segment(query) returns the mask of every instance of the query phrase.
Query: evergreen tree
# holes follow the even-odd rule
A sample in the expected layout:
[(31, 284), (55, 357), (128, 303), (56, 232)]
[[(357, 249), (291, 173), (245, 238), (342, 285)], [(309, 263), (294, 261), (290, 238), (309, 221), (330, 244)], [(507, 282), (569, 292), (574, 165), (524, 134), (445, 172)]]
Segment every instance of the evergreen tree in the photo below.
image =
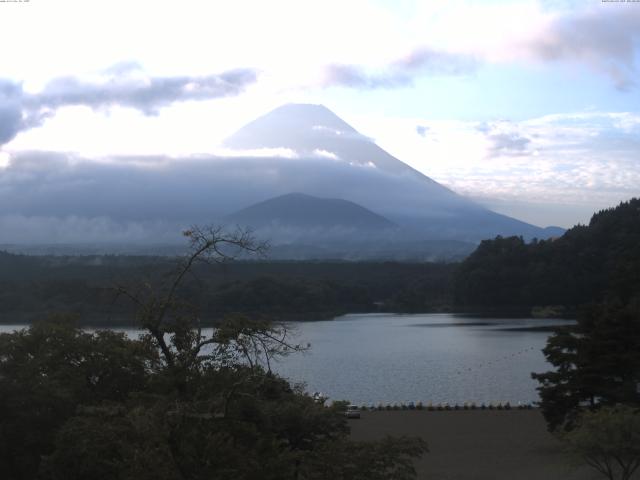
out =
[(559, 428), (572, 429), (576, 419), (584, 408), (596, 408), (603, 405), (627, 404), (640, 406), (640, 302), (635, 300), (626, 305), (613, 301), (588, 307), (581, 315), (575, 328), (563, 328), (550, 337), (543, 351), (548, 361), (555, 367), (554, 371), (532, 374), (533, 378), (539, 381), (540, 405), (551, 430)]

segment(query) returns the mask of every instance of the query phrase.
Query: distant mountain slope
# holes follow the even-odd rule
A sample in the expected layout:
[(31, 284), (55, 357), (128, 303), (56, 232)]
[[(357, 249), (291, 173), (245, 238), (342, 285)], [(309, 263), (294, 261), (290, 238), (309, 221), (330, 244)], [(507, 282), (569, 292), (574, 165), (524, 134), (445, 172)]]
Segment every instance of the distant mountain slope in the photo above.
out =
[(438, 203), (459, 203), (476, 206), (473, 202), (460, 196), (394, 157), (380, 147), (371, 139), (360, 133), (323, 105), (303, 104), (286, 104), (275, 109), (251, 122), (226, 139), (223, 145), (237, 149), (286, 148), (293, 150), (302, 157), (314, 156), (347, 162), (356, 165), (378, 169), (382, 172), (398, 175), (408, 175), (424, 182), (425, 193)]
[(361, 230), (383, 230), (397, 227), (394, 223), (379, 215), (353, 202), (340, 199), (321, 198), (299, 193), (290, 193), (249, 206), (229, 216), (228, 220), (238, 224), (250, 226), (254, 228), (269, 227), (329, 228), (338, 227)]
[[(207, 224), (221, 222), (248, 205), (295, 192), (323, 199), (341, 199), (358, 205), (397, 225), (393, 236), (380, 224), (368, 230), (386, 231), (384, 235), (355, 235), (350, 252), (367, 252), (371, 255), (394, 250), (405, 258), (408, 253), (417, 258), (430, 258), (434, 248), (453, 241), (471, 244), (500, 235), (521, 235), (526, 238), (558, 236), (558, 230), (547, 230), (491, 211), (443, 186), (395, 158), (323, 106), (313, 105), (285, 105), (253, 121), (228, 139), (226, 146), (235, 151), (224, 155), (195, 155), (178, 158), (162, 156), (133, 156), (110, 158), (108, 162), (99, 162), (64, 153), (32, 152), (12, 155), (10, 164), (0, 170), (0, 243), (37, 249), (45, 242), (49, 245), (84, 245), (109, 246), (116, 251), (148, 249), (149, 245), (182, 245), (181, 231), (191, 224)], [(346, 233), (348, 219), (340, 220), (342, 207), (332, 209), (334, 219), (317, 223), (317, 228), (293, 226), (287, 231), (262, 228), (265, 239), (302, 243), (329, 253), (343, 251), (345, 237), (329, 249), (329, 236)], [(292, 223), (300, 225), (302, 217), (292, 218)]]
[(302, 260), (306, 259), (325, 260), (329, 259), (360, 260), (382, 259), (389, 260), (449, 261), (462, 259), (475, 248), (474, 244), (455, 240), (425, 240), (409, 228), (398, 226), (386, 218), (348, 200), (320, 198), (300, 193), (291, 193), (257, 203), (226, 217), (226, 223), (251, 228), (258, 237), (270, 239), (269, 258)]
[(390, 173), (409, 173), (433, 182), (435, 187), (444, 191), (450, 191), (392, 156), (375, 144), (372, 140), (361, 134), (323, 105), (299, 104), (286, 104), (275, 109), (251, 122), (226, 139), (224, 143), (228, 147), (240, 149), (275, 148), (290, 148), (302, 156), (317, 154), (332, 154), (340, 159), (366, 166), (370, 165)]
[[(522, 235), (527, 238), (544, 238), (562, 233), (556, 229), (548, 232), (541, 228), (494, 212), (454, 192), (392, 156), (322, 105), (289, 104), (279, 107), (246, 125), (225, 141), (227, 147), (239, 149), (288, 148), (304, 159), (308, 157), (324, 157), (327, 169), (331, 169), (331, 163), (345, 162), (360, 168), (360, 180), (354, 177), (337, 192), (322, 175), (317, 175), (317, 184), (304, 192), (322, 196), (334, 196), (350, 200), (379, 213), (398, 224), (412, 229), (414, 233), (425, 238), (436, 239), (453, 238), (468, 241), (477, 241), (497, 235)], [(290, 169), (303, 169), (298, 165), (290, 165)], [(309, 170), (318, 169), (318, 165), (309, 166)], [(339, 178), (335, 180), (337, 186), (342, 183)]]

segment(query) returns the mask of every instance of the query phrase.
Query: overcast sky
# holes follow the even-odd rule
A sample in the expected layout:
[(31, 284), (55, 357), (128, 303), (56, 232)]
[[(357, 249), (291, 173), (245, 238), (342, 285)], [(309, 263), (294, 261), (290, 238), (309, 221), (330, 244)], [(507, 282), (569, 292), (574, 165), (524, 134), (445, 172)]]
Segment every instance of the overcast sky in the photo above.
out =
[(501, 212), (540, 225), (568, 226), (588, 220), (592, 212), (640, 194), (640, 2), (566, 1), (415, 1), (405, 0), (239, 1), (105, 1), (31, 0), (27, 2), (0, 2), (0, 170), (24, 151), (72, 152), (104, 162), (117, 155), (190, 155), (216, 152), (221, 141), (242, 125), (285, 102), (322, 103), (396, 157), (438, 181)]

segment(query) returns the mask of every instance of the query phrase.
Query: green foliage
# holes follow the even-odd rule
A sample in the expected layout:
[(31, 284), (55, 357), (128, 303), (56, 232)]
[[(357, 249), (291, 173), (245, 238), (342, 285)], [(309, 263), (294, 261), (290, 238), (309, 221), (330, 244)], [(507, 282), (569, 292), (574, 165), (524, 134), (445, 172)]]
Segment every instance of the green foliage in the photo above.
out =
[(261, 277), (245, 282), (237, 282), (221, 285), (210, 297), (208, 301), (208, 308), (212, 311), (223, 313), (243, 311), (248, 312), (258, 312), (262, 315), (297, 314), (332, 311), (336, 312), (345, 311), (355, 311), (371, 309), (373, 301), (368, 291), (363, 287), (344, 285), (331, 281), (311, 281), (307, 279), (282, 279), (270, 277)]
[(383, 480), (387, 479), (402, 480), (407, 480), (415, 478), (416, 473), (411, 460), (429, 451), (426, 444), (422, 439), (402, 437), (398, 438), (387, 437), (377, 442), (361, 442), (345, 441), (338, 443), (327, 443), (311, 455), (308, 461), (301, 469), (301, 478), (312, 480)]
[(31, 329), (0, 336), (0, 406), (4, 414), (0, 420), (0, 465), (5, 479), (79, 480), (84, 479), (159, 479), (204, 478), (237, 479), (325, 478), (326, 468), (339, 478), (414, 478), (411, 459), (426, 450), (420, 440), (400, 439), (366, 444), (349, 441), (347, 425), (339, 405), (329, 409), (256, 364), (251, 366), (227, 355), (227, 348), (242, 336), (253, 335), (246, 323), (240, 328), (229, 324), (220, 339), (225, 348), (216, 349), (178, 370), (167, 365), (157, 348), (151, 348), (151, 339), (132, 340), (112, 332), (85, 333), (68, 321), (59, 319), (36, 324)]
[(602, 408), (596, 411), (588, 411), (583, 413), (578, 420), (576, 428), (570, 432), (561, 435), (569, 453), (578, 457), (609, 479), (614, 480), (618, 478), (622, 480), (628, 480), (640, 466), (640, 414), (637, 409), (624, 406)]
[(83, 408), (63, 425), (57, 433), (53, 452), (45, 460), (40, 470), (40, 477), (45, 479), (76, 480), (88, 479), (107, 480), (122, 478), (155, 478), (159, 480), (181, 478), (173, 461), (168, 439), (169, 431), (164, 425), (156, 411), (137, 407), (128, 410), (120, 406), (105, 406), (91, 409)]
[(543, 351), (547, 359), (556, 369), (548, 372), (532, 374), (533, 378), (539, 381), (540, 405), (551, 430), (561, 427), (571, 430), (583, 407), (594, 408), (601, 405), (623, 404), (640, 406), (640, 394), (637, 387), (640, 382), (640, 302), (636, 300), (625, 306), (616, 301), (587, 308), (579, 317), (577, 327), (570, 329), (561, 329), (552, 335)]
[(239, 315), (228, 316), (204, 336), (197, 307), (183, 297), (186, 279), (198, 260), (226, 261), (228, 250), (259, 251), (244, 232), (227, 235), (219, 229), (192, 229), (185, 233), (191, 243), (191, 252), (180, 261), (171, 275), (133, 289), (120, 286), (118, 291), (133, 303), (138, 322), (148, 333), (136, 340), (110, 331), (84, 332), (66, 317), (34, 324), (30, 329), (0, 336), (0, 470), (6, 480), (59, 480), (110, 479), (161, 480), (206, 479), (260, 480), (341, 478), (404, 479), (416, 478), (411, 459), (427, 451), (423, 441), (416, 439), (390, 439), (368, 444), (350, 441), (346, 420), (338, 405), (330, 409), (271, 372), (270, 359), (301, 350), (300, 346), (288, 342), (287, 327)]
[(337, 400), (332, 402), (331, 407), (331, 408), (337, 412), (344, 413), (347, 409), (350, 404), (350, 402), (346, 400)]
[(3, 414), (0, 424), (0, 462), (10, 478), (31, 478), (37, 471), (41, 456), (51, 452), (56, 430), (74, 415), (79, 404), (94, 405), (104, 401), (117, 402), (123, 401), (134, 391), (143, 388), (157, 360), (156, 352), (144, 342), (130, 342), (124, 335), (106, 331), (93, 334), (85, 333), (75, 328), (71, 320), (56, 319), (52, 321), (37, 323), (30, 329), (0, 336), (0, 410)]
[[(214, 270), (200, 263), (192, 266), (193, 277), (186, 278), (180, 285), (180, 297), (198, 308), (209, 319), (219, 319), (228, 314), (241, 313), (246, 315), (299, 320), (326, 318), (345, 313), (382, 310), (404, 312), (440, 311), (451, 306), (451, 279), (454, 266), (450, 264), (379, 262), (311, 262), (231, 261)], [(0, 252), (0, 322), (16, 323), (20, 319), (40, 318), (48, 312), (78, 313), (83, 324), (105, 325), (120, 324), (133, 325), (130, 304), (120, 297), (116, 302), (114, 284), (127, 286), (131, 291), (144, 282), (156, 289), (168, 271), (176, 268), (176, 258), (123, 256), (31, 257)]]
[(562, 305), (574, 307), (590, 302), (613, 297), (626, 304), (640, 289), (640, 199), (633, 199), (612, 209), (601, 211), (593, 216), (588, 226), (576, 226), (557, 239), (525, 243), (521, 237), (501, 238), (483, 241), (474, 253), (461, 263), (455, 275), (454, 288), (455, 303), (461, 306), (487, 308), (525, 308), (529, 310), (534, 306)]

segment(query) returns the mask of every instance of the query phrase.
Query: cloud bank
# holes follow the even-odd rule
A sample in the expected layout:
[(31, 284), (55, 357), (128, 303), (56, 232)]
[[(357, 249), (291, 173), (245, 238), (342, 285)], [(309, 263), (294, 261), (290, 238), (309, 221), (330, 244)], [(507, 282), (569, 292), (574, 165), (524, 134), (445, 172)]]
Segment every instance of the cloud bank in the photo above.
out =
[(489, 144), (487, 151), (487, 158), (491, 158), (505, 156), (527, 156), (534, 153), (530, 148), (532, 144), (531, 139), (521, 133), (517, 127), (512, 122), (502, 121), (500, 122), (483, 122), (475, 128), (484, 135)]
[[(454, 195), (445, 196), (429, 182), (408, 172), (395, 174), (386, 172), (369, 165), (363, 165), (321, 155), (300, 157), (225, 157), (211, 156), (172, 158), (162, 156), (144, 157), (114, 157), (102, 162), (69, 154), (50, 152), (23, 152), (13, 155), (9, 165), (0, 171), (0, 243), (20, 242), (39, 243), (58, 241), (95, 241), (98, 237), (104, 242), (139, 241), (143, 238), (167, 238), (194, 223), (203, 224), (223, 221), (225, 216), (259, 201), (296, 191), (327, 198), (342, 198), (353, 201), (384, 215), (444, 215), (448, 209), (473, 204)], [(386, 192), (382, 199), (379, 192)]]
[(70, 106), (84, 106), (99, 110), (118, 106), (136, 109), (146, 115), (156, 115), (160, 109), (176, 102), (208, 100), (218, 98), (238, 95), (257, 80), (257, 71), (250, 69), (236, 69), (214, 75), (194, 76), (155, 77), (146, 75), (137, 64), (128, 62), (117, 65), (103, 72), (98, 79), (84, 80), (74, 77), (61, 77), (51, 80), (40, 92), (34, 93), (25, 92), (21, 84), (0, 78), (0, 145), (8, 143), (21, 131), (40, 126), (60, 108)]
[(472, 56), (451, 53), (427, 47), (422, 47), (413, 50), (407, 55), (397, 59), (382, 68), (370, 69), (363, 66), (352, 64), (331, 64), (325, 67), (323, 83), (324, 86), (340, 86), (369, 89), (386, 88), (396, 88), (408, 86), (412, 84), (415, 76), (419, 75), (442, 76), (453, 76), (469, 74), (475, 70), (477, 63)]
[(554, 18), (531, 39), (523, 46), (533, 57), (546, 62), (558, 62), (581, 63), (609, 77), (617, 89), (627, 90), (636, 86), (638, 73), (636, 62), (640, 48), (640, 9), (635, 5), (605, 5), (596, 8), (560, 15)]
[[(336, 63), (325, 66), (323, 82), (325, 86), (339, 86), (363, 89), (390, 89), (411, 86), (419, 76), (457, 76), (470, 74), (486, 65), (525, 63), (560, 64), (585, 67), (609, 78), (617, 89), (624, 91), (636, 88), (638, 73), (637, 63), (640, 52), (640, 9), (635, 5), (600, 4), (596, 7), (546, 11), (540, 8), (529, 8), (525, 5), (512, 4), (510, 9), (478, 5), (471, 7), (463, 2), (459, 8), (452, 7), (447, 16), (438, 21), (448, 26), (439, 39), (429, 38), (428, 34), (416, 34), (416, 47), (407, 55), (399, 57), (379, 67), (355, 63)], [(422, 23), (434, 22), (434, 18), (425, 18)], [(522, 23), (525, 16), (531, 16), (530, 21)]]
[[(456, 191), (474, 198), (503, 213), (517, 216), (537, 224), (550, 223), (571, 226), (578, 221), (586, 222), (594, 211), (612, 206), (621, 201), (640, 195), (640, 166), (637, 153), (640, 149), (640, 115), (629, 113), (588, 112), (584, 113), (551, 115), (517, 122), (504, 121), (478, 125), (471, 122), (459, 125), (455, 134), (432, 121), (430, 137), (448, 144), (448, 155), (465, 155), (461, 160), (447, 162), (437, 142), (425, 143), (421, 154), (430, 159), (430, 175)], [(464, 154), (456, 145), (475, 145)]]
[[(470, 120), (440, 120), (427, 117), (389, 118), (361, 117), (359, 127), (376, 138), (385, 138), (380, 146), (416, 169), (442, 184), (499, 212), (539, 225), (559, 225), (567, 228), (578, 222), (587, 222), (594, 211), (613, 206), (640, 194), (640, 115), (636, 112), (588, 111), (547, 115), (520, 120), (496, 120), (481, 122)], [(421, 127), (429, 125), (426, 135)]]

